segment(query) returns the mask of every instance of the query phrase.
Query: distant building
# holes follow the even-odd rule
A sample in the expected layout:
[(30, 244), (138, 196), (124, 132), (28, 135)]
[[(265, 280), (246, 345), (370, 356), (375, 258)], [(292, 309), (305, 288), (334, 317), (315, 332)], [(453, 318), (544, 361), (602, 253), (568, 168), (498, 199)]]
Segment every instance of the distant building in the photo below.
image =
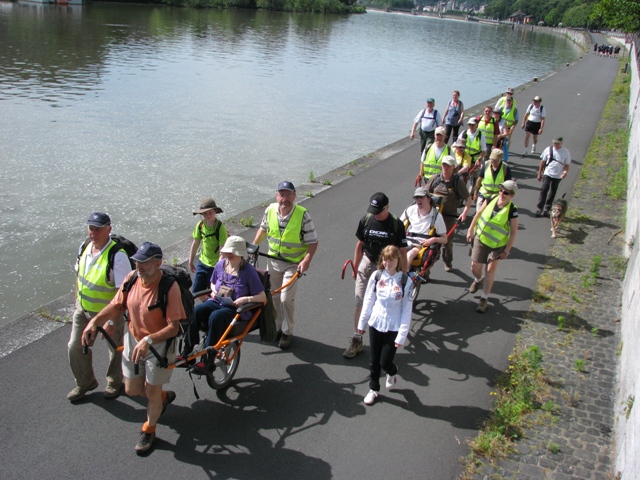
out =
[(527, 17), (531, 18), (531, 16), (527, 16), (525, 13), (520, 10), (519, 10), (511, 14), (508, 18), (509, 22), (520, 24), (524, 24)]

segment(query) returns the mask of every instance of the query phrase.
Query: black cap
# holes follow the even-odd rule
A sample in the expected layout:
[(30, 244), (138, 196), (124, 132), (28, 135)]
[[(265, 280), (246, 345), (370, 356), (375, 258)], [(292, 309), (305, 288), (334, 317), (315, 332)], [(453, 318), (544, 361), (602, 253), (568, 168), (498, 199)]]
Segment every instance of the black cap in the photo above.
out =
[(108, 214), (100, 212), (93, 212), (90, 216), (86, 223), (87, 225), (99, 227), (103, 227), (111, 224), (111, 220)]
[(278, 186), (278, 191), (285, 190), (291, 191), (295, 193), (297, 191), (291, 181), (282, 181)]
[(389, 199), (383, 192), (378, 192), (371, 196), (370, 205), (367, 210), (367, 212), (376, 215), (380, 213), (389, 203)]
[(162, 259), (163, 256), (161, 248), (157, 245), (151, 242), (144, 242), (138, 249), (136, 253), (131, 257), (132, 260), (143, 263), (153, 258)]

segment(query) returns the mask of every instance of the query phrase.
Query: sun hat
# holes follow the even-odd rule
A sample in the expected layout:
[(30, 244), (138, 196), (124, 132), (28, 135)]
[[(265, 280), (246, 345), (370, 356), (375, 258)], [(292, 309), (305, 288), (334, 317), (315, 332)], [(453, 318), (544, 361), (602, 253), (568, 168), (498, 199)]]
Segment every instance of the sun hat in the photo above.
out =
[(221, 253), (229, 253), (246, 259), (247, 253), (246, 243), (245, 239), (239, 236), (229, 236), (224, 245), (220, 250)]
[(209, 197), (202, 200), (198, 209), (193, 211), (193, 215), (201, 214), (211, 210), (213, 210), (217, 213), (223, 213), (222, 209), (218, 207), (214, 199)]
[(517, 193), (518, 187), (516, 182), (512, 180), (507, 180), (500, 185), (502, 188), (515, 194)]

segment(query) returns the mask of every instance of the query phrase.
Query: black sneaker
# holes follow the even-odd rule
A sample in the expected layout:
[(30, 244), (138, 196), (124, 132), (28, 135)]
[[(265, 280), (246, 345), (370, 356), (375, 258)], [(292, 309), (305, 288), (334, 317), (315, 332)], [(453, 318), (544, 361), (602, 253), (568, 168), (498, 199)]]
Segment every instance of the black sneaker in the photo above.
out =
[(535, 212), (535, 216), (537, 217), (541, 217), (542, 215), (542, 211), (543, 210), (539, 209)]
[(275, 342), (279, 342), (282, 337), (283, 333), (282, 330), (278, 330), (275, 338)]
[(542, 214), (543, 217), (549, 218), (550, 216), (550, 212), (548, 211), (544, 211)]
[(284, 350), (289, 348), (291, 344), (292, 340), (292, 335), (290, 335), (282, 334), (278, 345), (280, 349)]
[(140, 437), (135, 447), (135, 451), (139, 454), (145, 453), (151, 448), (153, 443), (155, 440), (156, 436), (155, 432), (149, 433), (141, 432)]

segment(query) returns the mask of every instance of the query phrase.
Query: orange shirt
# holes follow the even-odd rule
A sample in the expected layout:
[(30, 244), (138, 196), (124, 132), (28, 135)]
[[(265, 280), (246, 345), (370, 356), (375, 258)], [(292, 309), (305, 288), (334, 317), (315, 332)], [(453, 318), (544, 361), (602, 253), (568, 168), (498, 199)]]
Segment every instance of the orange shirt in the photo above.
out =
[[(166, 319), (163, 315), (161, 307), (150, 310), (147, 308), (156, 304), (160, 279), (152, 284), (146, 285), (138, 278), (127, 296), (126, 302), (129, 315), (129, 329), (134, 338), (138, 341), (149, 334), (156, 333), (164, 328), (171, 322), (178, 322), (186, 318), (179, 288), (175, 281), (168, 292), (168, 303), (166, 311)], [(124, 306), (124, 295), (121, 287), (111, 303), (120, 307)], [(122, 284), (125, 285), (133, 272), (131, 272)]]

